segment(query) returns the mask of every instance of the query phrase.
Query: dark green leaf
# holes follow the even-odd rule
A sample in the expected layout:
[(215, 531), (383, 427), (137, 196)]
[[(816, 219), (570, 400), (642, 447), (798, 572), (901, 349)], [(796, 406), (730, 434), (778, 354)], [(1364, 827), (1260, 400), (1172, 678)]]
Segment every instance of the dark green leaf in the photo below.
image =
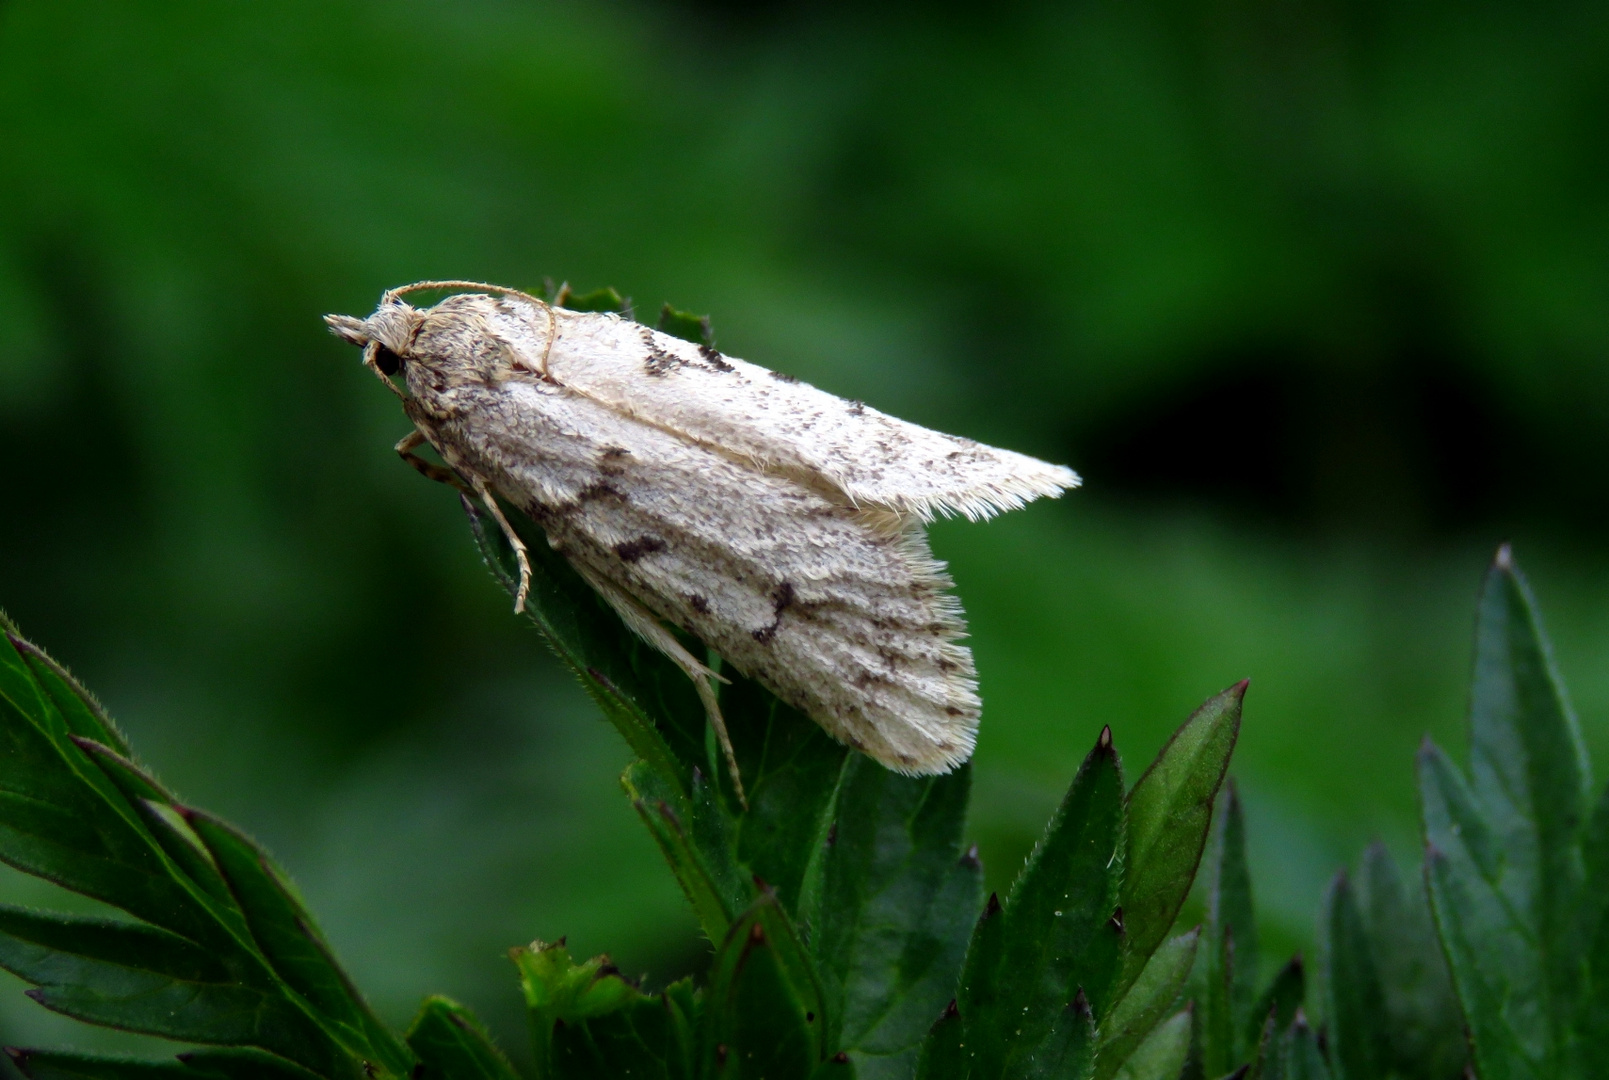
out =
[(84, 1055), (67, 1052), (8, 1049), (11, 1059), (29, 1080), (314, 1080), (314, 1074), (284, 1059), (257, 1050), (236, 1048), (188, 1051), (179, 1055), (176, 1060), (146, 1060)]
[(553, 302), (558, 306), (574, 311), (583, 312), (602, 312), (617, 313), (631, 318), (631, 307), (629, 301), (622, 297), (620, 293), (612, 287), (605, 287), (579, 294), (574, 292), (566, 283), (560, 289)]
[(791, 944), (775, 942), (764, 924), (767, 914), (781, 914), (774, 901), (764, 896), (751, 911), (735, 922), (716, 954), (710, 974), (710, 984), (702, 1016), (704, 1023), (698, 1049), (705, 1075), (723, 1078), (764, 1078), (768, 1080), (806, 1079), (825, 1058), (822, 1042), (822, 1017), (807, 1006), (808, 992), (791, 983), (788, 970), (794, 962), (780, 953), (792, 950)]
[(921, 1045), (915, 1074), (916, 1080), (964, 1080), (969, 1075), (971, 1050), (965, 1043), (964, 1025), (956, 1003), (952, 1000), (930, 1030)]
[(197, 1075), (175, 1060), (158, 1061), (84, 1055), (68, 1052), (7, 1048), (6, 1052), (22, 1074), (32, 1080), (198, 1080)]
[(411, 1080), (518, 1080), (517, 1074), (478, 1022), (467, 1009), (444, 997), (432, 996), (425, 1001), (407, 1033), (407, 1043), (420, 1062), (422, 1068)]
[[(848, 1053), (840, 1052), (819, 1065), (811, 1075), (811, 1080), (856, 1080), (862, 1076), (870, 1080), (869, 1075), (857, 1067), (855, 1060)], [(903, 1076), (910, 1076), (907, 1071)]]
[(1337, 1075), (1345, 1080), (1379, 1080), (1387, 1074), (1388, 1036), (1384, 993), (1351, 881), (1344, 871), (1336, 875), (1326, 893), (1320, 921), (1320, 945), (1324, 958), (1324, 994), (1328, 1021), (1330, 1057)]
[(46, 1007), (84, 1021), (187, 1041), (255, 1046), (291, 1059), (324, 1076), (355, 1075), (356, 1067), (312, 1020), (278, 993), (278, 988), (250, 963), (233, 962), (155, 927), (77, 918), (50, 917), (8, 907), (0, 909), (0, 965), (37, 987), (28, 994)]
[(1419, 875), (1411, 879), (1411, 888), (1405, 885), (1384, 845), (1377, 842), (1367, 850), (1358, 889), (1373, 956), (1384, 995), (1389, 1041), (1389, 1064), (1403, 1076), (1431, 1080), (1450, 1080), (1463, 1075), (1468, 1056), (1461, 1017)]
[(1558, 1076), (1549, 1062), (1554, 1057), (1545, 968), (1534, 926), (1510, 902), (1500, 884), (1524, 870), (1508, 866), (1501, 857), (1498, 843), (1462, 777), (1440, 751), (1428, 742), (1419, 754), (1419, 783), (1427, 840), (1426, 873), (1435, 920), (1472, 1039), (1476, 1067), (1483, 1080)]
[(693, 1074), (694, 1035), (692, 1021), (678, 1001), (668, 993), (655, 996), (639, 996), (615, 1010), (582, 1022), (557, 1025), (553, 1035), (553, 1077), (557, 1080), (591, 1080), (602, 1077), (628, 1077), (632, 1080), (688, 1080)]
[(998, 1075), (1005, 1061), (1002, 1040), (1014, 1047), (1040, 1045), (1069, 1002), (1082, 992), (1099, 1024), (1110, 1006), (1123, 948), (1122, 912), (1117, 906), (1124, 852), (1122, 778), (1109, 730), (1103, 730), (1018, 880), (998, 921), (987, 913), (974, 933), (963, 977), (961, 1011), (978, 1076)]
[[(748, 809), (737, 821), (736, 849), (738, 861), (767, 882), (789, 910), (797, 910), (807, 865), (826, 837), (839, 778), (850, 752), (807, 717), (783, 703), (750, 679), (734, 676), (730, 685), (723, 687), (720, 698), (736, 757), (748, 791)], [(723, 767), (718, 774), (723, 782), (728, 778)]]
[(1258, 1029), (1252, 1014), (1260, 965), (1258, 942), (1249, 870), (1246, 858), (1244, 813), (1233, 781), (1228, 782), (1220, 794), (1209, 843), (1206, 882), (1208, 913), (1204, 967), (1206, 982), (1200, 1016), (1203, 1039), (1203, 1062), (1209, 1076), (1221, 1075), (1249, 1054), (1254, 1044), (1243, 1036), (1246, 1031)]
[(1299, 1013), (1282, 1041), (1280, 1080), (1330, 1080), (1331, 1072), (1314, 1035), (1303, 1016)]
[(1185, 1066), (1190, 1046), (1192, 1018), (1189, 1009), (1177, 1013), (1158, 1025), (1115, 1074), (1115, 1080), (1177, 1080)]
[[(1116, 1004), (1101, 1028), (1101, 1039), (1096, 1061), (1096, 1076), (1102, 1080), (1113, 1076), (1163, 1019), (1174, 1011), (1192, 970), (1200, 937), (1200, 928), (1168, 940), (1155, 950), (1139, 977)], [(1186, 1017), (1186, 1044), (1188, 1040), (1189, 1021)]]
[(38, 684), (60, 712), (70, 733), (92, 739), (127, 757), (130, 753), (126, 740), (100, 702), (62, 666), (35, 644), (15, 635), (12, 639), (13, 644), (28, 663)]
[(190, 1072), (192, 1080), (297, 1080), (315, 1080), (315, 1074), (283, 1058), (254, 1049), (235, 1047), (231, 1048), (206, 1048), (182, 1053), (176, 1056)]
[(1577, 847), (1586, 812), (1588, 768), (1576, 719), (1566, 703), (1529, 589), (1504, 547), (1488, 575), (1480, 603), (1471, 712), (1471, 772), (1473, 792), (1488, 819), (1504, 838), (1504, 859), (1514, 869), (1500, 884), (1507, 900), (1537, 932), (1555, 991), (1569, 991), (1577, 957), (1570, 947), (1580, 875)]
[[(638, 761), (628, 768), (621, 779), (629, 797), (682, 887), (707, 938), (719, 943), (753, 892), (739, 877), (727, 832), (727, 820), (720, 808), (712, 805), (715, 790), (698, 770), (692, 775), (692, 800), (678, 800), (666, 780), (646, 763)], [(702, 843), (695, 842), (694, 830), (700, 831)]]
[(1241, 682), (1207, 701), (1175, 732), (1128, 796), (1128, 851), (1122, 896), (1129, 947), (1123, 982), (1133, 981), (1154, 949), (1167, 937), (1192, 884), (1206, 842), (1214, 803), (1237, 738), (1246, 682)]
[[(1579, 1032), (1583, 1045), (1589, 1047), (1609, 1047), (1609, 788), (1597, 800), (1583, 844), (1584, 881), (1582, 892), (1581, 939), (1587, 949), (1587, 974), (1579, 1006)], [(1583, 1054), (1586, 1076), (1594, 1080), (1609, 1080), (1609, 1054)]]
[(858, 754), (848, 762), (837, 800), (833, 827), (822, 858), (821, 884), (807, 914), (812, 953), (817, 959), (834, 1025), (831, 1046), (878, 1055), (898, 1055), (915, 1047), (954, 992), (971, 925), (980, 902), (981, 869), (975, 857), (961, 853), (960, 842), (970, 782), (968, 766), (941, 777), (913, 778), (899, 776)]
[(1004, 996), (1009, 992), (1003, 967), (1007, 929), (1005, 914), (996, 894), (991, 893), (973, 930), (964, 963), (958, 998), (958, 1003), (970, 1070), (980, 1077), (997, 1075), (1003, 1066), (1007, 1039), (1003, 1017), (1009, 1005)]
[(1124, 870), (1125, 843), (1122, 770), (1108, 729), (1104, 729), (1012, 889), (1006, 905), (1007, 935), (1003, 965), (1016, 1004), (1026, 1008), (1021, 1026), (1031, 1032), (1037, 1018), (1053, 1019), (1081, 988), (1097, 1019), (1104, 1019), (1110, 1007), (1123, 948), (1124, 916), (1118, 905)]
[(1297, 955), (1278, 971), (1269, 985), (1250, 1009), (1243, 1046), (1262, 1049), (1269, 1026), (1272, 1022), (1274, 1032), (1283, 1032), (1293, 1020), (1297, 1010), (1302, 1006), (1305, 994), (1305, 972), (1301, 956)]
[[(670, 660), (641, 642), (549, 544), (541, 530), (516, 510), (505, 508), (507, 518), (526, 543), (532, 575), (525, 611), (554, 653), (579, 679), (634, 752), (670, 784), (680, 800), (686, 798), (693, 768), (710, 766), (704, 738), (705, 715), (691, 682)], [(479, 549), (489, 569), (512, 597), (517, 590), (518, 572), (513, 551), (498, 526), (466, 496), (461, 501)]]
[(200, 811), (185, 810), (185, 820), (215, 861), (259, 948), (282, 979), (313, 1006), (327, 1023), (339, 1025), (347, 1032), (349, 1041), (368, 1048), (367, 1057), (400, 1076), (410, 1072), (413, 1058), (371, 1010), (334, 959), (332, 951), (293, 888), (256, 843), (226, 823)]
[(551, 1075), (556, 1028), (561, 1025), (570, 1026), (625, 1008), (643, 996), (634, 985), (622, 978), (607, 956), (599, 956), (578, 964), (571, 959), (562, 939), (552, 944), (540, 942), (511, 950), (510, 955), (517, 967), (527, 1010), (539, 1072), (543, 1076)]
[(1033, 1045), (1025, 1038), (1017, 1041), (1008, 1054), (1004, 1076), (1005, 1080), (1086, 1080), (1093, 1075), (1096, 1041), (1095, 1023), (1088, 1002), (1081, 990), (1073, 1000), (1058, 1013), (1049, 1031), (1037, 1045)]
[(701, 316), (678, 310), (666, 302), (660, 311), (657, 326), (660, 331), (693, 343), (709, 347), (715, 346), (709, 315)]

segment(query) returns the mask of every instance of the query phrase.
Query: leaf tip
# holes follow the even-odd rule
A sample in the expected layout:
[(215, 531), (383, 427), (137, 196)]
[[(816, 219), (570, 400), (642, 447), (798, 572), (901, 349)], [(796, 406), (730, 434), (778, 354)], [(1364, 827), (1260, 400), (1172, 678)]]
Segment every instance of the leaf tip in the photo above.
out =
[(1514, 565), (1511, 542), (1505, 542), (1499, 545), (1493, 559), (1493, 569), (1503, 573), (1513, 573)]
[(981, 869), (981, 861), (977, 844), (973, 843), (962, 856), (959, 863), (965, 868), (971, 870)]
[(1092, 1017), (1092, 1010), (1083, 986), (1079, 986), (1069, 1007), (1074, 1013), (1084, 1018)]
[(1124, 933), (1124, 915), (1122, 906), (1118, 906), (1114, 910), (1108, 922), (1109, 927), (1119, 934)]
[(1002, 911), (1002, 906), (998, 898), (998, 892), (991, 892), (986, 904), (983, 912), (980, 918), (980, 922), (988, 920), (998, 915)]
[(1097, 748), (1103, 751), (1108, 751), (1112, 748), (1113, 740), (1110, 725), (1104, 725), (1097, 741)]
[(942, 1021), (956, 1018), (960, 1015), (956, 998), (952, 997), (941, 1014), (940, 1020)]

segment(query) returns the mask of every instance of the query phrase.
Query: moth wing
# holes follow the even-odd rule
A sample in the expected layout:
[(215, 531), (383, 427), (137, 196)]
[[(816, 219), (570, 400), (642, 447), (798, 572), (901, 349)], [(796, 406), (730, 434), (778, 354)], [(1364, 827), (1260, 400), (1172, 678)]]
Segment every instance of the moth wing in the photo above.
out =
[(1079, 485), (1074, 471), (1023, 455), (921, 427), (761, 367), (670, 336), (610, 314), (551, 311), (519, 297), (483, 298), (492, 328), (522, 364), (623, 413), (748, 461), (836, 489), (851, 505), (881, 508), (926, 519), (953, 514), (982, 518)]
[(461, 400), (485, 397), (463, 420), (438, 432), (491, 480), (499, 492), (543, 526), (553, 544), (589, 578), (624, 592), (656, 616), (689, 631), (837, 737), (901, 773), (945, 772), (971, 755), (980, 710), (970, 652), (957, 642), (965, 628), (941, 565), (932, 560), (921, 533), (890, 527), (889, 515), (866, 514), (829, 499), (793, 478), (752, 468), (730, 455), (639, 420), (559, 384), (516, 377), (495, 388), (464, 388)]

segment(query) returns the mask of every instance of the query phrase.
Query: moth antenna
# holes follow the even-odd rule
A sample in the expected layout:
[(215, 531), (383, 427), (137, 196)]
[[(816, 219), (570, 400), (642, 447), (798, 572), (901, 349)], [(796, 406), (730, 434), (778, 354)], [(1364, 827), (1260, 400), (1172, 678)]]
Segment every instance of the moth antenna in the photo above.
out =
[(382, 295), (382, 304), (394, 302), (404, 295), (412, 292), (442, 289), (469, 289), (503, 295), (518, 296), (545, 307), (549, 306), (546, 301), (517, 289), (485, 283), (463, 280), (419, 281), (418, 282), (385, 291)]

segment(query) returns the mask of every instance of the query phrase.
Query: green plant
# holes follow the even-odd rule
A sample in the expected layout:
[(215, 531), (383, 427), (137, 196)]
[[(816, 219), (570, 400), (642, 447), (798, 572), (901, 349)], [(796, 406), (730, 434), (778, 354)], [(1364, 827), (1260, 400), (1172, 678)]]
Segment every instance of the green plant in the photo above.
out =
[[(1609, 802), (1588, 815), (1588, 767), (1524, 587), (1505, 550), (1489, 575), (1480, 609), (1469, 782), (1432, 746), (1421, 754), (1428, 895), (1404, 883), (1382, 847), (1370, 849), (1358, 882), (1338, 875), (1323, 904), (1317, 978), (1296, 958), (1262, 980), (1240, 801), (1224, 778), (1238, 732), (1244, 682), (1211, 699), (1186, 721), (1132, 787), (1104, 729), (1009, 894), (982, 898), (979, 859), (962, 841), (970, 770), (916, 780), (895, 775), (841, 746), (754, 683), (735, 675), (721, 697), (750, 799), (741, 806), (705, 729), (704, 710), (680, 670), (637, 640), (525, 521), (531, 544), (530, 616), (635, 752), (623, 787), (672, 868), (714, 950), (707, 978), (649, 992), (599, 957), (577, 964), (561, 942), (512, 950), (541, 1077), (871, 1077), (1167, 1080), (1174, 1077), (1456, 1077), (1469, 1061), (1483, 1078), (1602, 1076), (1609, 995)], [(15, 1049), (11, 1058), (34, 1080), (355, 1080), (366, 1077), (514, 1080), (515, 1071), (468, 1012), (442, 997), (427, 1000), (405, 1035), (387, 1030), (344, 976), (285, 876), (246, 835), (177, 799), (140, 766), (101, 706), (65, 671), (7, 621), (0, 656), (0, 860), (116, 908), (128, 918), (92, 920), (0, 907), (0, 964), (32, 983), (39, 1003), (73, 1018), (204, 1046), (162, 1063)], [(512, 591), (512, 551), (467, 500), (473, 534), (495, 576)], [(1205, 924), (1178, 934), (1175, 924), (1206, 850)], [(662, 324), (706, 336), (708, 323), (666, 309)], [(618, 295), (577, 299), (620, 306)]]

